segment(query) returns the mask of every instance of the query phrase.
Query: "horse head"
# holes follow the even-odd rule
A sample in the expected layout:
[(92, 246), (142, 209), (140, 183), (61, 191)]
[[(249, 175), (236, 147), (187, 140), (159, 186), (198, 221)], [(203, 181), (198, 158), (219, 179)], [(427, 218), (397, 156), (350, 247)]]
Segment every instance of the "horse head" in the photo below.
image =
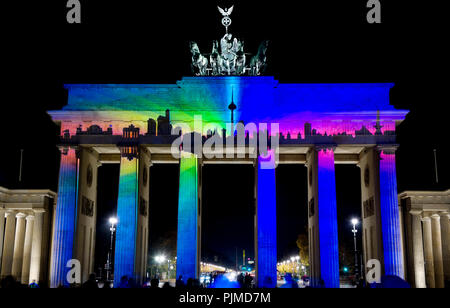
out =
[(198, 46), (196, 42), (192, 41), (190, 41), (189, 44), (191, 53), (193, 54), (191, 55), (195, 55), (200, 54), (200, 51)]
[(261, 42), (258, 52), (259, 55), (264, 55), (264, 57), (268, 48), (270, 40), (269, 42), (269, 40), (265, 40)]

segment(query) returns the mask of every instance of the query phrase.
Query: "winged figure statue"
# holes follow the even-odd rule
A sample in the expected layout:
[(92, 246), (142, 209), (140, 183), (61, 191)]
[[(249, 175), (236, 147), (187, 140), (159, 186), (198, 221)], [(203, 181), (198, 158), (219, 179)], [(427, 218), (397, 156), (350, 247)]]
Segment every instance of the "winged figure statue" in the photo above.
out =
[(222, 8), (218, 6), (218, 9), (221, 14), (225, 17), (229, 17), (232, 13), (234, 8), (234, 5), (232, 6), (231, 7), (227, 9), (228, 8), (222, 9)]

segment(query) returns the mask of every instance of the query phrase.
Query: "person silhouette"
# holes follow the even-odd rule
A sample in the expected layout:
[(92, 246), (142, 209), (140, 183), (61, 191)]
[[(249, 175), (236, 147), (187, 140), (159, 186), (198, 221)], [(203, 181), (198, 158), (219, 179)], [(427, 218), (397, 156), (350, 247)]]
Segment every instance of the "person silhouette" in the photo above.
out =
[(94, 274), (90, 274), (88, 279), (82, 286), (82, 288), (94, 289), (98, 288), (98, 285), (96, 279), (96, 275)]
[(129, 282), (128, 276), (122, 276), (120, 280), (120, 282), (118, 288), (131, 288), (129, 287), (129, 283), (128, 280)]
[(185, 286), (182, 275), (180, 275), (177, 280), (176, 283), (176, 288), (181, 288)]
[(155, 279), (152, 279), (150, 283), (150, 287), (151, 289), (155, 289), (159, 288), (159, 279), (153, 278)]

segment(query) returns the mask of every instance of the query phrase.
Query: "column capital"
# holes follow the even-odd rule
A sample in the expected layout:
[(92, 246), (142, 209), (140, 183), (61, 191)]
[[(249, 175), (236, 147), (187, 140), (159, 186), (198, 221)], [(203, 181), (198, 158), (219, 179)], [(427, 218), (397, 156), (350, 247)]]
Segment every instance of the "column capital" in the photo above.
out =
[(119, 148), (121, 153), (121, 157), (126, 158), (130, 161), (139, 158), (138, 155), (138, 147), (136, 146), (125, 146), (119, 145)]
[(423, 211), (421, 210), (411, 210), (410, 213), (411, 215), (416, 216), (422, 216)]
[(78, 146), (74, 146), (70, 145), (71, 146), (66, 146), (60, 145), (62, 146), (58, 146), (59, 151), (60, 149), (61, 155), (67, 155), (69, 150), (72, 149), (76, 151), (80, 150)]
[(29, 214), (31, 215), (26, 216), (26, 220), (29, 221), (30, 221), (34, 220), (35, 216), (33, 214)]
[(5, 213), (5, 218), (9, 217), (9, 216), (17, 214), (16, 213), (16, 212), (12, 210), (7, 210)]
[(377, 152), (390, 155), (395, 155), (397, 150), (398, 150), (399, 145), (395, 144), (391, 144), (389, 145), (378, 145), (374, 148), (378, 151)]
[(422, 216), (422, 221), (425, 222), (430, 222), (431, 220), (431, 216), (424, 216), (423, 218)]
[(432, 219), (436, 220), (440, 220), (441, 215), (440, 217), (439, 213), (433, 213), (431, 216)]
[(315, 145), (314, 148), (315, 150), (319, 152), (319, 151), (326, 150), (330, 150), (334, 152), (336, 150), (337, 146), (336, 144), (324, 144), (320, 145)]
[(23, 213), (19, 212), (21, 213), (17, 213), (16, 216), (17, 219), (22, 219), (26, 217), (27, 215)]
[(34, 214), (42, 214), (46, 212), (46, 210), (44, 209), (38, 208), (40, 209), (33, 209)]
[(450, 218), (450, 213), (448, 212), (440, 212), (439, 214), (440, 216), (446, 218), (444, 217), (449, 218)]

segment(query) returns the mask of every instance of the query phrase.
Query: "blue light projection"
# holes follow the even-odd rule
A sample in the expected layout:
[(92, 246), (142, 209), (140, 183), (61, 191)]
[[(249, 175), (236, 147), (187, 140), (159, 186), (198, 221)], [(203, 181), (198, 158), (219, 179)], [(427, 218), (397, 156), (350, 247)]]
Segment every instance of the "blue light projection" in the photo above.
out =
[(199, 259), (198, 252), (199, 243), (198, 214), (199, 209), (198, 182), (199, 169), (197, 156), (183, 152), (184, 157), (181, 158), (180, 165), (179, 193), (178, 214), (177, 249), (177, 278), (181, 276), (185, 284), (189, 278), (199, 278)]
[(63, 149), (61, 157), (59, 177), (58, 194), (54, 222), (54, 234), (52, 252), (52, 257), (50, 285), (53, 289), (61, 285), (68, 287), (69, 283), (66, 278), (69, 269), (66, 266), (67, 262), (73, 258), (73, 253), (74, 233), (76, 221), (77, 191), (77, 159), (75, 149), (71, 148), (67, 149)]
[(135, 271), (136, 247), (137, 217), (138, 217), (138, 159), (134, 158), (130, 159), (126, 157), (121, 157), (120, 169), (119, 190), (117, 208), (117, 218), (118, 220), (117, 227), (114, 264), (114, 285), (118, 286), (122, 277), (127, 276), (134, 279)]
[(256, 244), (257, 258), (257, 279), (258, 287), (267, 288), (275, 288), (277, 283), (277, 253), (276, 230), (276, 187), (275, 168), (267, 168), (267, 163), (275, 163), (268, 158), (260, 156), (258, 162), (257, 178), (255, 178), (257, 186), (257, 238)]
[(319, 230), (320, 260), (321, 278), (327, 288), (339, 288), (339, 260), (337, 220), (336, 188), (335, 183), (335, 173), (334, 152), (330, 149), (318, 150), (318, 208)]
[(380, 166), (379, 170), (380, 186), (380, 201), (382, 229), (383, 249), (384, 255), (385, 275), (390, 275), (397, 276), (404, 279), (403, 257), (402, 253), (401, 232), (399, 216), (396, 171), (395, 156), (394, 152), (383, 150), (380, 156)]

